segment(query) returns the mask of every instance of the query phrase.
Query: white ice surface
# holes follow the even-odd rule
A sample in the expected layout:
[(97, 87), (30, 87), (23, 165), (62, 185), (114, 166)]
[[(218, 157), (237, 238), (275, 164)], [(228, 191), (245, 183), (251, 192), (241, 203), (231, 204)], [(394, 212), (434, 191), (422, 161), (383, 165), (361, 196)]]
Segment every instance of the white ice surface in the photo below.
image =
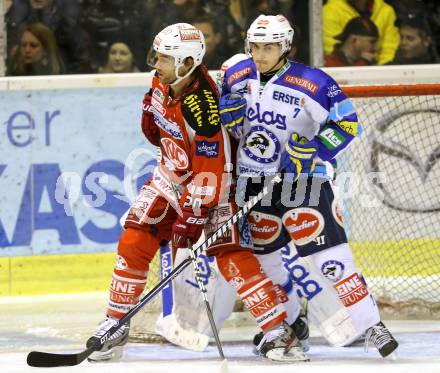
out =
[[(9, 298), (0, 298), (0, 373), (42, 372), (131, 373), (146, 373), (177, 372), (202, 373), (220, 372), (220, 365), (215, 345), (211, 344), (206, 352), (198, 353), (181, 349), (171, 345), (128, 344), (121, 361), (111, 363), (91, 364), (86, 361), (75, 367), (49, 368), (31, 368), (26, 365), (26, 355), (33, 350), (52, 352), (77, 352), (82, 350), (86, 340), (93, 332), (105, 309), (105, 293), (65, 296)], [(352, 373), (440, 373), (440, 321), (388, 321), (386, 323), (399, 341), (398, 359), (394, 361), (383, 360), (373, 346), (365, 353), (363, 345), (349, 348), (335, 348), (327, 346), (324, 340), (314, 331), (310, 340), (311, 348), (308, 354), (312, 362), (296, 364), (278, 364), (264, 360), (253, 355), (249, 337), (255, 330), (247, 328), (242, 331), (221, 330), (221, 339), (228, 342), (224, 342), (224, 351), (227, 358), (227, 371), (231, 373), (280, 373), (284, 372), (301, 373), (347, 372)]]

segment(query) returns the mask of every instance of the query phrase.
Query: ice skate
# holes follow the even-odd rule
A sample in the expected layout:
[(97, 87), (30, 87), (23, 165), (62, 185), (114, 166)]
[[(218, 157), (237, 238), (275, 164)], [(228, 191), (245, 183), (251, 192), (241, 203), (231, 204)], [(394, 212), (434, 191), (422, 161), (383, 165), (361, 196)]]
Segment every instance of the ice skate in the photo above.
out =
[(290, 362), (309, 361), (309, 359), (302, 350), (299, 341), (291, 327), (284, 321), (282, 324), (270, 330), (264, 334), (260, 342), (255, 349), (256, 353), (271, 360), (278, 361)]
[[(309, 330), (307, 320), (305, 316), (299, 315), (295, 322), (291, 324), (291, 327), (298, 338), (301, 345), (303, 351), (306, 352), (308, 351), (310, 347), (308, 342), (309, 334)], [(254, 336), (253, 340), (253, 344), (258, 347), (265, 333), (261, 332)]]
[(378, 350), (382, 357), (387, 357), (396, 358), (395, 350), (397, 349), (398, 343), (392, 335), (386, 326), (382, 322), (381, 321), (367, 330), (365, 342), (366, 342), (366, 350), (368, 350), (368, 345), (370, 342), (373, 343)]
[[(93, 352), (88, 358), (88, 362), (94, 362), (116, 360), (121, 359), (123, 351), (123, 346), (128, 342), (129, 332), (129, 323), (126, 323), (119, 328), (102, 346), (101, 350)], [(100, 323), (94, 336), (90, 338), (87, 342), (87, 347), (91, 346), (96, 340), (101, 338), (109, 329), (118, 323), (118, 320), (108, 317)]]

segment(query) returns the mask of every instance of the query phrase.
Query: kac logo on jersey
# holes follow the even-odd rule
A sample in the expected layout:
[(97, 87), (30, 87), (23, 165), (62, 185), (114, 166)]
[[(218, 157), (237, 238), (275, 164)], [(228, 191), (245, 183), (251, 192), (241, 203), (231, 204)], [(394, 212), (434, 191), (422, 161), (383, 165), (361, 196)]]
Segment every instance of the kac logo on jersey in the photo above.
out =
[(188, 167), (189, 162), (188, 157), (185, 151), (171, 139), (167, 138), (161, 138), (162, 147), (164, 152), (165, 157), (165, 153), (170, 163), (178, 169), (184, 169)]
[(280, 147), (280, 142), (276, 135), (262, 126), (254, 126), (251, 130), (247, 135), (243, 144), (242, 148), (245, 154), (251, 159), (257, 162), (266, 164), (271, 163), (277, 160), (279, 155)]

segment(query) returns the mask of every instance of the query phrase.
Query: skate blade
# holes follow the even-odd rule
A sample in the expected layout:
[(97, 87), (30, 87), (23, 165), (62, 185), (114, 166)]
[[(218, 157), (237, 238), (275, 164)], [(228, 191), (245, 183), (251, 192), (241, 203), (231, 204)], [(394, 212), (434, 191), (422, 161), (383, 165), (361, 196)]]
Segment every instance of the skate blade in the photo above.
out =
[(265, 357), (273, 361), (284, 362), (306, 362), (311, 360), (302, 352), (301, 348), (293, 348), (286, 353), (284, 348), (274, 348), (266, 353)]
[(395, 349), (394, 351), (385, 357), (384, 358), (385, 360), (392, 361), (396, 361), (398, 358), (397, 352)]
[(88, 358), (87, 360), (92, 363), (105, 362), (116, 361), (122, 358), (123, 352), (123, 347), (121, 346), (117, 346), (105, 351), (96, 351), (91, 354)]
[(304, 340), (300, 340), (301, 348), (303, 352), (305, 352), (309, 351), (310, 347), (309, 342), (308, 344), (308, 339)]

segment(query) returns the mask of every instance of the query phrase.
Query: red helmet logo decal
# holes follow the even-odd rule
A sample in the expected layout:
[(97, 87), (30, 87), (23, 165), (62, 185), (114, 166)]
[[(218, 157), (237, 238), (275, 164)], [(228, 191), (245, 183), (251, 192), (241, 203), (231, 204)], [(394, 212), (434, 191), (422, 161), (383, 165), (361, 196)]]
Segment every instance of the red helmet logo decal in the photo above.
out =
[(265, 25), (269, 24), (269, 21), (265, 19), (262, 19), (258, 21), (257, 24), (258, 25)]

